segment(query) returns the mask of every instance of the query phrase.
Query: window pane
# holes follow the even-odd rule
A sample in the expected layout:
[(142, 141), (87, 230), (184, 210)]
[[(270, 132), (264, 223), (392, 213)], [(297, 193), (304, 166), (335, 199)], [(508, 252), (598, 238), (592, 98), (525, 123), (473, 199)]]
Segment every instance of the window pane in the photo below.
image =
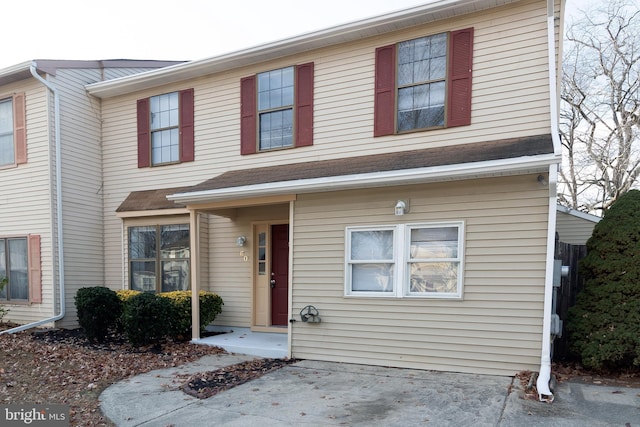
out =
[(179, 107), (178, 106), (178, 92), (172, 92), (174, 93), (159, 95), (160, 96), (151, 97), (150, 102), (151, 130), (160, 129), (170, 127), (177, 127), (179, 123), (178, 116)]
[(399, 131), (424, 128), (444, 125), (444, 108), (445, 86), (443, 81), (434, 83), (399, 89), (398, 94), (398, 127)]
[(155, 261), (133, 261), (130, 263), (131, 289), (134, 290), (152, 292), (156, 292), (156, 278)]
[(260, 116), (260, 149), (262, 150), (292, 146), (293, 117), (293, 113), (292, 109), (287, 109), (268, 113), (262, 113)]
[[(0, 239), (0, 279), (7, 278), (6, 261), (6, 252), (5, 245), (6, 239)], [(0, 298), (6, 299), (7, 295), (7, 288), (5, 285), (0, 291)]]
[(293, 105), (294, 69), (292, 67), (275, 70), (258, 74), (258, 109), (261, 111), (289, 106)]
[(451, 258), (458, 258), (458, 227), (443, 227), (441, 228), (417, 228), (411, 230), (411, 246), (410, 255), (411, 259)]
[(355, 264), (350, 267), (352, 268), (351, 287), (352, 291), (387, 292), (393, 292), (394, 288), (393, 275), (393, 264), (388, 263), (384, 264)]
[(457, 294), (458, 278), (458, 262), (448, 262), (426, 263), (410, 263), (410, 275), (409, 292), (446, 293), (453, 294)]
[(393, 230), (373, 230), (371, 231), (355, 231), (351, 232), (351, 260), (393, 260)]
[(129, 251), (131, 259), (144, 259), (155, 258), (156, 254), (156, 227), (152, 226), (145, 226), (141, 227), (129, 227)]
[(19, 239), (8, 239), (9, 263), (8, 261), (9, 281), (9, 295), (10, 299), (17, 299), (28, 300), (28, 266), (27, 243), (26, 238), (21, 238)]
[(13, 164), (15, 155), (14, 150), (14, 145), (13, 134), (8, 135), (0, 135), (0, 165), (4, 165)]
[(151, 140), (152, 152), (152, 164), (157, 164), (175, 162), (179, 160), (179, 133), (178, 128), (173, 128), (152, 132)]
[(166, 225), (161, 227), (161, 240), (160, 255), (162, 259), (171, 258), (190, 258), (190, 247), (189, 226), (185, 224), (181, 225)]
[(189, 277), (189, 260), (184, 260), (174, 261), (162, 261), (162, 281), (161, 292), (166, 292), (187, 290), (190, 288)]

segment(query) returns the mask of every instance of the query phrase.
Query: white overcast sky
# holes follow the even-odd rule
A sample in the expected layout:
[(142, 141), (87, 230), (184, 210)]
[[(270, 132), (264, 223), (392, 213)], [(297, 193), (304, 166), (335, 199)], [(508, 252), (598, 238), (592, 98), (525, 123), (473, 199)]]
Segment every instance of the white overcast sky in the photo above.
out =
[[(426, 0), (228, 0), (6, 0), (0, 4), (0, 13), (4, 37), (0, 45), (0, 69), (34, 59), (92, 60), (115, 59), (197, 60), (302, 34), (431, 2)], [(568, 5), (581, 4), (595, 0), (567, 0)]]

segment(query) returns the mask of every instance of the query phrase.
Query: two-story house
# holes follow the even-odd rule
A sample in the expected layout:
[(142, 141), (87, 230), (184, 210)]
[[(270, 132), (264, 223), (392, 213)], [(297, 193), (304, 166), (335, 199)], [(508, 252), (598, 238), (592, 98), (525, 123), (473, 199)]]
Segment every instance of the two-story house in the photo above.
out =
[[(540, 370), (543, 384), (548, 379), (557, 168), (561, 157), (557, 128), (558, 82), (563, 2), (550, 0), (440, 0), (421, 6), (211, 58), (86, 86), (102, 103), (103, 179), (105, 283), (110, 286), (160, 292), (175, 289), (212, 290), (224, 298), (224, 311), (214, 323), (289, 334), (289, 354), (297, 358), (452, 371), (510, 375), (523, 369)], [(197, 302), (194, 306), (194, 339), (198, 338)]]
[(102, 180), (101, 113), (100, 100), (87, 94), (85, 84), (178, 64), (174, 61), (70, 61), (34, 60), (0, 70), (0, 278), (8, 278), (8, 283), (0, 292), (0, 304), (10, 310), (5, 319), (28, 327), (54, 324), (60, 327), (77, 326), (74, 301), (75, 292), (79, 287), (104, 285)]

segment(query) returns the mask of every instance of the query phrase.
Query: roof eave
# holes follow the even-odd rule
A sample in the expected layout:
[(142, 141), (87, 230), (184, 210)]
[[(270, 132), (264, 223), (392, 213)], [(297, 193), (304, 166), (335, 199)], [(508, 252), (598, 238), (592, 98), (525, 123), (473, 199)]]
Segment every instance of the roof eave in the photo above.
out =
[(135, 75), (87, 85), (88, 93), (100, 98), (107, 98), (202, 76), (208, 74), (224, 71), (310, 50), (356, 40), (431, 22), (474, 12), (515, 2), (520, 0), (437, 0), (427, 4), (320, 30), (238, 51)]
[(560, 158), (552, 153), (543, 155), (478, 162), (380, 172), (356, 174), (288, 181), (275, 182), (192, 192), (184, 192), (168, 195), (166, 199), (187, 205), (211, 202), (227, 201), (240, 199), (293, 193), (297, 194), (334, 191), (436, 182), (514, 175), (528, 173), (538, 173), (547, 172), (549, 165), (560, 163)]

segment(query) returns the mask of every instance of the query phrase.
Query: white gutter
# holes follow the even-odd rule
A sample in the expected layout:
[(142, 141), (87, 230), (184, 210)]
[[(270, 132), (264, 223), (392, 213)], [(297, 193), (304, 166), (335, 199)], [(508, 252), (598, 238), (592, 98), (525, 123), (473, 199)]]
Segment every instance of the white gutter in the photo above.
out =
[(21, 332), (25, 330), (62, 319), (65, 315), (64, 259), (63, 244), (62, 198), (61, 160), (60, 133), (60, 103), (58, 91), (55, 86), (40, 76), (37, 71), (37, 64), (33, 61), (30, 66), (30, 73), (54, 94), (54, 124), (55, 128), (54, 133), (56, 174), (55, 173), (56, 204), (57, 216), (56, 214), (58, 240), (57, 240), (59, 288), (60, 313), (51, 317), (0, 332), (0, 334)]
[(300, 193), (335, 191), (348, 189), (400, 185), (421, 182), (431, 182), (458, 179), (466, 179), (493, 176), (502, 176), (530, 171), (531, 173), (547, 171), (549, 165), (558, 161), (556, 154), (546, 154), (542, 155), (471, 163), (367, 173), (276, 182), (200, 191), (179, 193), (168, 195), (166, 199), (185, 204), (264, 196), (295, 192)]
[[(555, 233), (557, 210), (557, 192), (558, 164), (551, 164), (549, 168), (549, 203), (545, 284), (543, 315), (542, 348), (541, 353), (540, 369), (536, 384), (538, 395), (540, 401), (553, 402), (554, 398), (549, 385), (551, 378), (551, 317), (553, 290), (553, 281), (555, 250)], [(549, 65), (549, 82), (551, 131), (555, 154), (561, 155), (561, 143), (559, 135), (558, 96), (557, 97), (558, 83), (556, 69), (557, 64), (556, 57), (554, 0), (547, 0), (548, 61)]]

